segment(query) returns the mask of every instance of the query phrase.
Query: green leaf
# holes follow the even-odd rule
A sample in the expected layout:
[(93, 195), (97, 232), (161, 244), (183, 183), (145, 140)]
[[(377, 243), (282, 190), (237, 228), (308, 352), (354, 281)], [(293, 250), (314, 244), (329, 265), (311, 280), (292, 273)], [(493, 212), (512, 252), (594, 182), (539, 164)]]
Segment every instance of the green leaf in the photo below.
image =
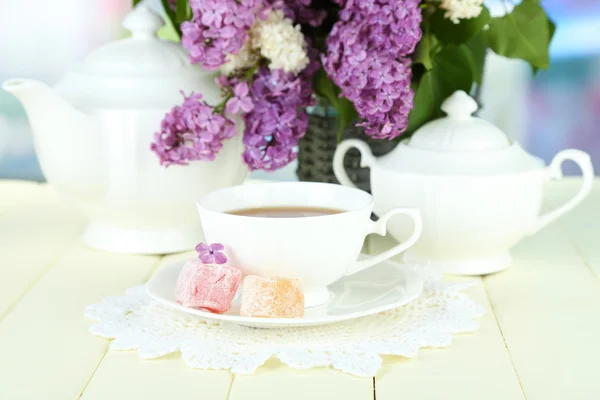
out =
[(175, 19), (177, 24), (179, 25), (182, 23), (191, 19), (191, 8), (188, 3), (189, 3), (188, 0), (176, 0), (176, 11), (175, 13), (176, 17)]
[(469, 93), (473, 84), (473, 78), (475, 71), (474, 61), (470, 50), (464, 45), (448, 45), (433, 58), (433, 68), (425, 72), (415, 89), (414, 108), (409, 115), (409, 123), (407, 131), (407, 136), (411, 134), (424, 124), (442, 115), (440, 108), (443, 101), (456, 91), (461, 90)]
[(164, 9), (166, 14), (167, 14), (168, 22), (173, 28), (177, 34), (180, 39), (182, 34), (181, 31), (180, 25), (181, 24), (177, 23), (176, 12), (171, 9), (170, 7), (169, 0), (161, 0)]
[(143, 0), (133, 0), (133, 7), (134, 7), (142, 1)]
[[(551, 41), (554, 36), (556, 29), (556, 25), (549, 17), (548, 20), (548, 26), (550, 38), (549, 41), (550, 43)], [(539, 71), (539, 67), (533, 67), (532, 66), (534, 75)]]
[(477, 84), (481, 84), (483, 79), (484, 68), (487, 51), (487, 46), (485, 41), (483, 32), (481, 32), (476, 35), (472, 37), (469, 41), (465, 43), (469, 49), (472, 55), (474, 63), (474, 80)]
[(547, 16), (548, 20), (549, 37), (549, 41), (550, 43), (553, 38), (556, 30), (556, 25), (553, 20), (552, 20), (548, 17)]
[(437, 44), (437, 39), (432, 34), (424, 33), (420, 41), (417, 46), (414, 57), (414, 63), (423, 65), (426, 70), (430, 70), (433, 66), (432, 55), (433, 50)]
[(489, 11), (484, 5), (482, 11), (478, 17), (460, 20), (458, 24), (453, 23), (452, 21), (444, 17), (445, 10), (439, 8), (432, 14), (430, 23), (432, 31), (441, 42), (458, 44), (466, 42), (477, 34), (490, 22), (491, 18)]
[(547, 69), (549, 65), (549, 45), (553, 28), (553, 24), (548, 18), (544, 10), (537, 0), (524, 0), (515, 7), (512, 12), (500, 17), (491, 19), (489, 28), (486, 32), (486, 39), (490, 47), (495, 53), (509, 58), (522, 59), (530, 63), (534, 70), (538, 68)]
[(342, 137), (345, 129), (351, 124), (357, 120), (358, 114), (352, 102), (345, 98), (340, 98), (336, 109), (339, 115), (338, 121), (337, 134), (337, 139), (338, 143), (342, 141)]
[(339, 90), (324, 70), (325, 69), (321, 68), (314, 74), (313, 79), (313, 89), (317, 95), (323, 99), (325, 99), (333, 106), (337, 109), (337, 104), (340, 100), (338, 96), (340, 92)]
[(313, 77), (313, 89), (318, 96), (334, 107), (338, 114), (338, 120), (337, 135), (338, 143), (341, 139), (345, 128), (355, 121), (357, 119), (358, 115), (354, 107), (353, 103), (345, 98), (340, 98), (339, 95), (341, 91), (333, 82), (329, 77), (322, 67)]

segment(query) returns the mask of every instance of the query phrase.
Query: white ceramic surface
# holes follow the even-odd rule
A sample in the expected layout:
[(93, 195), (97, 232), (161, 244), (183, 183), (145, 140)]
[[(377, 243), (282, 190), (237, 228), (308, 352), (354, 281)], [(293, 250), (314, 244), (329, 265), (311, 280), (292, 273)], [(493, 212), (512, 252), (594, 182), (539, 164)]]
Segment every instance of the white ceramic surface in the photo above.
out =
[[(448, 274), (477, 275), (497, 272), (512, 265), (509, 249), (525, 236), (533, 234), (580, 203), (590, 192), (595, 177), (589, 155), (579, 150), (565, 150), (556, 155), (550, 166), (546, 167), (542, 161), (528, 154), (517, 143), (511, 143), (492, 125), (469, 115), (477, 109), (476, 102), (463, 92), (457, 92), (443, 104), (443, 108), (449, 116), (427, 124), (388, 155), (375, 159), (368, 145), (359, 140), (346, 140), (338, 146), (334, 159), (334, 171), (338, 180), (345, 186), (354, 186), (343, 167), (344, 154), (351, 148), (357, 148), (362, 154), (361, 165), (371, 167), (371, 186), (375, 201), (374, 212), (379, 215), (391, 208), (400, 206), (420, 208), (423, 220), (423, 232), (420, 239), (404, 256), (405, 262), (430, 262)], [(544, 186), (549, 180), (562, 178), (561, 164), (567, 160), (575, 161), (583, 172), (583, 185), (571, 200), (547, 214), (540, 216)], [(389, 221), (389, 231), (399, 241), (405, 240), (411, 229), (410, 222), (398, 215)]]
[[(198, 208), (203, 229), (207, 243), (223, 243), (229, 263), (247, 274), (263, 276), (299, 277), (304, 284), (305, 302), (307, 307), (326, 303), (330, 297), (326, 287), (341, 278), (372, 266), (401, 253), (412, 246), (418, 240), (421, 230), (421, 222), (419, 211), (413, 208), (391, 208), (375, 223), (370, 218), (374, 203), (371, 195), (357, 189), (331, 184), (303, 182), (286, 182), (239, 186), (223, 189), (210, 193), (198, 201)], [(387, 220), (396, 214), (408, 217), (411, 231), (406, 241), (378, 254), (357, 261), (367, 235), (374, 233), (385, 236)], [(324, 216), (293, 218), (267, 218), (233, 215), (226, 212), (243, 209), (281, 206), (288, 207), (316, 207), (338, 209), (344, 212)]]
[[(265, 328), (277, 328), (322, 325), (353, 319), (381, 312), (405, 305), (418, 297), (422, 290), (423, 282), (419, 275), (407, 266), (387, 261), (384, 261), (366, 270), (344, 278), (329, 287), (331, 294), (331, 300), (320, 307), (306, 308), (304, 318), (298, 319), (243, 317), (239, 315), (240, 303), (239, 293), (234, 300), (231, 309), (223, 314), (216, 314), (200, 309), (184, 307), (176, 302), (174, 293), (176, 281), (182, 267), (183, 263), (172, 264), (160, 270), (150, 281), (147, 286), (149, 294), (159, 302), (186, 312), (210, 319), (230, 322), (245, 326)], [(326, 269), (326, 264), (320, 266)]]
[(162, 19), (143, 6), (139, 6), (125, 18), (124, 26), (132, 32), (132, 37), (111, 43), (92, 52), (81, 64), (74, 66), (54, 88), (30, 79), (14, 79), (4, 82), (3, 88), (18, 97), (25, 107), (34, 135), (34, 143), (45, 177), (60, 195), (89, 217), (91, 223), (83, 236), (87, 244), (98, 249), (134, 253), (161, 254), (190, 249), (203, 238), (194, 203), (201, 196), (213, 190), (242, 183), (247, 174), (241, 158), (243, 147), (241, 136), (228, 140), (214, 162), (194, 162), (187, 166), (161, 167), (157, 156), (150, 149), (154, 133), (160, 129), (160, 122), (169, 109), (183, 100), (180, 91), (202, 93), (206, 101), (215, 104), (221, 99), (213, 74), (190, 64), (181, 45), (157, 39), (156, 32), (163, 24)]

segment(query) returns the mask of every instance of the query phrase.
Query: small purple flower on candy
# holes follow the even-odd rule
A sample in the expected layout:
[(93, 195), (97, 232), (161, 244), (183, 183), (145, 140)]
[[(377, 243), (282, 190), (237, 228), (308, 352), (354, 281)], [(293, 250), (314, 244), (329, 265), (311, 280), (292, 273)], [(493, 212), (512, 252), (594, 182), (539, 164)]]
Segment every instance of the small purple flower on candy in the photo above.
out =
[(233, 114), (241, 112), (246, 113), (250, 112), (254, 107), (252, 100), (249, 96), (249, 88), (247, 83), (242, 82), (237, 84), (233, 90), (234, 97), (228, 100), (226, 107), (226, 111)]
[(220, 243), (215, 243), (208, 245), (203, 243), (199, 243), (196, 247), (196, 251), (199, 253), (199, 258), (203, 263), (208, 264), (212, 263), (221, 264), (225, 264), (227, 261), (227, 257), (223, 253), (224, 245)]

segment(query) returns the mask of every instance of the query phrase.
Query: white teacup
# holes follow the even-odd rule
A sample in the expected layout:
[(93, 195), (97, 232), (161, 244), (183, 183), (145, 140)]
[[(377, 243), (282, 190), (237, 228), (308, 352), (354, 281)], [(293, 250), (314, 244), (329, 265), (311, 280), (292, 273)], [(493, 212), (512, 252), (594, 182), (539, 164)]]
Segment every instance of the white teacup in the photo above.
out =
[[(383, 215), (376, 223), (370, 219), (374, 203), (372, 195), (360, 190), (332, 184), (301, 182), (285, 182), (235, 186), (211, 192), (197, 202), (206, 243), (222, 243), (230, 265), (237, 267), (246, 274), (300, 278), (303, 282), (305, 297), (305, 308), (325, 304), (329, 299), (328, 285), (347, 275), (353, 274), (399, 254), (413, 245), (419, 238), (422, 227), (419, 211), (414, 208), (394, 208)], [(406, 214), (414, 220), (414, 231), (408, 240), (384, 252), (358, 260), (366, 236), (372, 233), (386, 236), (386, 223), (394, 214)], [(271, 218), (227, 214), (233, 211), (266, 207), (311, 207), (342, 210), (341, 213), (311, 217)]]

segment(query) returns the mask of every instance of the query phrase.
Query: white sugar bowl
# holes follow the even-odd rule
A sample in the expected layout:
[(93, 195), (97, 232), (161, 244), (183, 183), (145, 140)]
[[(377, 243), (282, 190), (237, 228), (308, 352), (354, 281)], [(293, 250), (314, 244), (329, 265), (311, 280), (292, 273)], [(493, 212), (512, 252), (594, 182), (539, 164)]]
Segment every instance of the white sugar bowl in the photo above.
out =
[[(343, 185), (354, 186), (343, 167), (344, 154), (353, 146), (361, 152), (362, 164), (371, 168), (371, 188), (376, 202), (374, 211), (378, 216), (395, 206), (420, 207), (423, 222), (423, 231), (420, 239), (404, 256), (405, 262), (429, 262), (448, 274), (467, 275), (487, 274), (503, 270), (512, 264), (509, 249), (525, 236), (532, 235), (579, 204), (590, 193), (594, 179), (593, 166), (587, 153), (572, 149), (559, 152), (548, 167), (539, 159), (525, 152), (518, 144), (509, 140), (503, 132), (491, 123), (472, 116), (477, 109), (477, 102), (463, 91), (457, 91), (443, 103), (442, 110), (448, 115), (424, 125), (409, 139), (402, 142), (391, 153), (376, 159), (366, 143), (356, 139), (346, 140), (338, 146), (334, 159), (334, 171), (337, 178)], [(583, 176), (581, 188), (568, 202), (546, 214), (540, 215), (544, 185), (549, 180), (562, 178), (561, 163), (570, 159), (580, 167)], [(388, 230), (399, 241), (405, 240), (412, 230), (411, 222), (399, 216), (388, 222)]]

